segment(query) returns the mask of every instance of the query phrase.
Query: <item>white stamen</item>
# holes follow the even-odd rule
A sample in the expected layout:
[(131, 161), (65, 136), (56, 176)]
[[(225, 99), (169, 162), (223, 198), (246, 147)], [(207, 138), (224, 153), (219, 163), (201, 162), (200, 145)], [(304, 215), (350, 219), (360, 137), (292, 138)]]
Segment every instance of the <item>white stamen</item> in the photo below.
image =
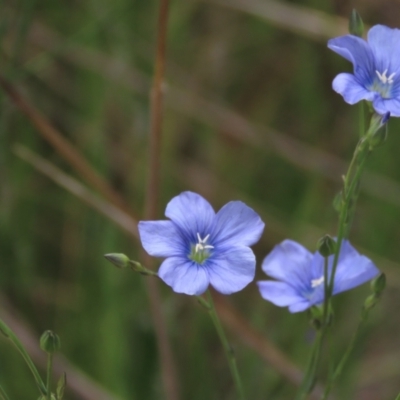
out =
[(314, 288), (320, 285), (324, 282), (324, 276), (319, 277), (321, 278), (311, 280), (311, 287)]
[(393, 79), (396, 73), (392, 73), (388, 78), (386, 75), (388, 70), (386, 69), (382, 74), (377, 71), (377, 70), (375, 71), (380, 81), (384, 84), (393, 84)]
[(207, 241), (210, 235), (211, 234), (207, 234), (204, 239), (201, 239), (200, 235), (201, 234), (197, 233), (198, 242), (195, 246), (195, 250), (196, 254), (197, 252), (202, 250), (214, 248), (214, 246), (206, 244)]

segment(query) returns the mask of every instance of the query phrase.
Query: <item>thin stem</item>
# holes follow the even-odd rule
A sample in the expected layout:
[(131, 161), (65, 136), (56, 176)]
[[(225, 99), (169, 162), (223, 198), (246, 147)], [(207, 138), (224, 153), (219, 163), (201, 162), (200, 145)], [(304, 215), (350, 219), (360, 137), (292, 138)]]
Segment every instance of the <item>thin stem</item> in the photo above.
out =
[(321, 326), (323, 327), (317, 332), (317, 336), (314, 343), (308, 365), (301, 385), (295, 400), (301, 400), (305, 399), (307, 395), (311, 392), (315, 384), (315, 377), (318, 363), (321, 349), (324, 335), (325, 335), (325, 326)]
[(48, 353), (47, 364), (47, 374), (46, 383), (47, 391), (47, 395), (46, 399), (49, 400), (51, 400), (51, 381), (52, 375), (53, 357), (53, 353)]
[(345, 352), (340, 361), (336, 367), (333, 373), (330, 377), (326, 385), (325, 390), (321, 399), (322, 400), (326, 400), (333, 387), (335, 380), (340, 376), (347, 361), (354, 348), (356, 342), (368, 317), (368, 310), (363, 309), (360, 321), (350, 343), (349, 344)]
[(1, 385), (0, 386), (0, 399), (3, 400), (10, 400), (4, 389), (3, 389)]
[(47, 391), (42, 379), (40, 375), (30, 357), (26, 351), (24, 347), (18, 338), (8, 326), (0, 319), (0, 329), (3, 334), (11, 341), (20, 353), (31, 371), (33, 375), (41, 395), (46, 395)]
[(237, 367), (235, 355), (233, 350), (228, 341), (221, 323), (215, 308), (211, 293), (207, 290), (207, 298), (208, 302), (204, 302), (206, 301), (200, 297), (198, 297), (199, 301), (208, 309), (208, 312), (213, 322), (225, 352), (225, 353), (229, 366), (238, 394), (238, 398), (241, 400), (245, 399), (243, 388), (240, 377)]

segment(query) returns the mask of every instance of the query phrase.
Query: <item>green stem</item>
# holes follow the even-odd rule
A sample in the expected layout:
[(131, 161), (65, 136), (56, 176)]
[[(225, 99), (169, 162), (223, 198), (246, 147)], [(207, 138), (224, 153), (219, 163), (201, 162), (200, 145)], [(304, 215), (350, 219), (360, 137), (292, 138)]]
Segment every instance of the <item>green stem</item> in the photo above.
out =
[(335, 369), (333, 373), (329, 378), (327, 383), (321, 400), (326, 400), (333, 387), (335, 380), (340, 376), (347, 361), (354, 348), (356, 342), (368, 317), (368, 310), (363, 309), (359, 323), (350, 343), (347, 348), (343, 356)]
[(312, 390), (315, 383), (315, 377), (321, 349), (322, 344), (325, 333), (325, 327), (323, 327), (317, 332), (317, 336), (314, 343), (311, 354), (305, 374), (297, 395), (295, 400), (301, 400), (305, 399)]
[[(368, 156), (371, 151), (370, 144), (370, 139), (378, 130), (381, 126), (381, 116), (374, 115), (371, 120), (370, 126), (365, 134), (363, 134), (357, 145), (355, 150), (347, 172), (344, 178), (341, 203), (339, 217), (338, 231), (332, 269), (329, 279), (326, 278), (328, 274), (327, 269), (327, 263), (324, 264), (324, 278), (328, 281), (323, 283), (325, 292), (322, 323), (317, 335), (303, 381), (300, 387), (296, 400), (303, 400), (311, 391), (316, 379), (316, 372), (321, 352), (322, 345), (325, 334), (329, 324), (331, 298), (333, 294), (335, 273), (338, 265), (340, 252), (343, 240), (348, 236), (355, 210), (355, 206), (357, 201), (361, 176), (365, 166)], [(353, 347), (355, 342), (352, 341), (350, 349), (346, 352), (342, 361), (333, 374), (331, 385), (340, 373)], [(360, 334), (357, 329), (356, 335)]]
[(10, 328), (0, 319), (0, 330), (14, 345), (20, 353), (31, 371), (33, 375), (41, 395), (46, 396), (47, 392), (46, 388), (40, 375), (30, 357), (24, 347), (20, 341)]
[(46, 380), (47, 394), (46, 400), (51, 400), (51, 381), (52, 375), (53, 357), (53, 353), (48, 353), (47, 366), (47, 376)]
[(238, 394), (238, 398), (241, 400), (245, 399), (243, 388), (237, 367), (236, 360), (233, 349), (231, 347), (228, 341), (217, 313), (214, 304), (210, 291), (207, 291), (207, 301), (198, 295), (197, 297), (199, 301), (207, 310), (213, 322), (225, 352), (225, 353), (229, 366)]
[(10, 400), (8, 396), (0, 384), (0, 399), (3, 400)]

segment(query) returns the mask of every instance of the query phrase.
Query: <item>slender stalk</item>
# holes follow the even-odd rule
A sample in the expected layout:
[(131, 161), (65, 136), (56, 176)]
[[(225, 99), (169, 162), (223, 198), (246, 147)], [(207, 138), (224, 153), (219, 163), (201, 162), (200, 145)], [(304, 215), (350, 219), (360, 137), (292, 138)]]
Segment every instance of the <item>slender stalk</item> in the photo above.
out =
[(47, 364), (47, 375), (46, 379), (47, 395), (46, 400), (51, 400), (51, 381), (52, 375), (53, 357), (53, 353), (48, 353)]
[[(304, 376), (302, 384), (297, 395), (296, 400), (303, 400), (312, 389), (316, 378), (316, 370), (320, 356), (323, 339), (329, 324), (329, 310), (333, 293), (335, 275), (338, 264), (341, 248), (343, 241), (348, 235), (354, 215), (356, 202), (358, 197), (360, 181), (368, 156), (371, 151), (370, 144), (370, 140), (380, 127), (381, 117), (374, 115), (371, 120), (370, 125), (366, 133), (362, 136), (357, 145), (343, 182), (342, 199), (340, 208), (338, 230), (336, 245), (333, 261), (332, 270), (327, 285), (324, 281), (325, 296), (324, 303), (323, 320), (312, 350), (311, 357)], [(331, 385), (339, 374), (351, 351), (352, 347), (345, 354), (343, 363), (338, 364), (340, 367), (339, 372), (333, 374)], [(324, 265), (324, 278), (327, 274), (327, 262)], [(353, 341), (349, 346), (354, 346)]]
[(45, 396), (47, 394), (47, 390), (40, 375), (30, 357), (22, 344), (18, 338), (8, 326), (0, 319), (0, 329), (3, 334), (11, 341), (20, 353), (31, 371), (33, 375), (37, 385), (40, 393)]
[(238, 395), (239, 400), (245, 400), (244, 392), (239, 373), (237, 367), (235, 355), (233, 350), (228, 341), (224, 331), (223, 327), (216, 311), (212, 296), (209, 290), (207, 292), (207, 302), (200, 296), (197, 297), (200, 303), (207, 309), (216, 329), (224, 350), (228, 363), (236, 388)]
[(0, 399), (3, 400), (10, 400), (4, 389), (3, 389), (1, 385), (0, 386)]
[(340, 376), (347, 361), (354, 348), (354, 347), (366, 322), (368, 317), (368, 310), (363, 309), (359, 323), (350, 343), (349, 344), (344, 354), (335, 369), (333, 373), (330, 377), (327, 383), (321, 400), (326, 400), (333, 387), (335, 380)]
[[(149, 220), (157, 219), (157, 208), (159, 196), (160, 178), (160, 160), (162, 128), (163, 106), (163, 83), (164, 79), (166, 47), (169, 0), (160, 0), (160, 4), (158, 22), (157, 45), (153, 83), (151, 91), (150, 118), (150, 131), (148, 176), (145, 202), (144, 219)], [(161, 370), (166, 399), (171, 400), (179, 400), (179, 392), (174, 361), (172, 352), (168, 338), (166, 325), (164, 316), (159, 305), (161, 301), (156, 280), (149, 279), (145, 283), (149, 292), (150, 306), (152, 310), (154, 324), (160, 356)], [(151, 270), (154, 266), (154, 260), (143, 251), (143, 257), (144, 262)]]

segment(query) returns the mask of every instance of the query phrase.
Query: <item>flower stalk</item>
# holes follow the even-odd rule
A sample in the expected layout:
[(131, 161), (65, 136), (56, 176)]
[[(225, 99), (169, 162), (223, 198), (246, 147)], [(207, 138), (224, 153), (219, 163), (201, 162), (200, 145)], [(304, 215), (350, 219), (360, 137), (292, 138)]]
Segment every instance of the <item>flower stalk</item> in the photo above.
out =
[(10, 399), (1, 385), (0, 386), (0, 399), (3, 400), (10, 400)]
[(237, 366), (235, 355), (233, 350), (229, 343), (220, 320), (216, 311), (212, 296), (209, 290), (207, 290), (207, 301), (203, 297), (197, 296), (197, 298), (201, 305), (206, 308), (213, 322), (224, 350), (226, 356), (233, 380), (235, 384), (238, 395), (238, 399), (245, 400), (244, 392)]
[(36, 367), (25, 349), (23, 345), (18, 338), (10, 328), (0, 319), (0, 329), (1, 333), (9, 339), (13, 344), (22, 356), (28, 367), (29, 367), (38, 387), (39, 391), (42, 396), (47, 396), (47, 390), (45, 385)]
[[(328, 283), (324, 285), (325, 294), (324, 299), (322, 322), (312, 349), (311, 357), (304, 376), (302, 384), (297, 395), (296, 400), (303, 400), (312, 391), (316, 378), (316, 372), (324, 337), (329, 326), (331, 305), (331, 298), (334, 292), (335, 276), (339, 262), (339, 258), (343, 242), (348, 236), (354, 215), (356, 203), (358, 197), (361, 178), (368, 156), (374, 147), (373, 142), (374, 137), (383, 124), (387, 123), (387, 116), (382, 116), (374, 114), (371, 119), (370, 125), (367, 131), (360, 139), (355, 150), (347, 172), (343, 179), (343, 188), (341, 194), (341, 200), (339, 206), (339, 220), (337, 237), (332, 268)], [(340, 375), (357, 340), (368, 315), (368, 309), (364, 307), (358, 327), (346, 351), (341, 360), (330, 377), (322, 399), (326, 399), (333, 386), (334, 382)], [(327, 275), (325, 263), (324, 276)]]

